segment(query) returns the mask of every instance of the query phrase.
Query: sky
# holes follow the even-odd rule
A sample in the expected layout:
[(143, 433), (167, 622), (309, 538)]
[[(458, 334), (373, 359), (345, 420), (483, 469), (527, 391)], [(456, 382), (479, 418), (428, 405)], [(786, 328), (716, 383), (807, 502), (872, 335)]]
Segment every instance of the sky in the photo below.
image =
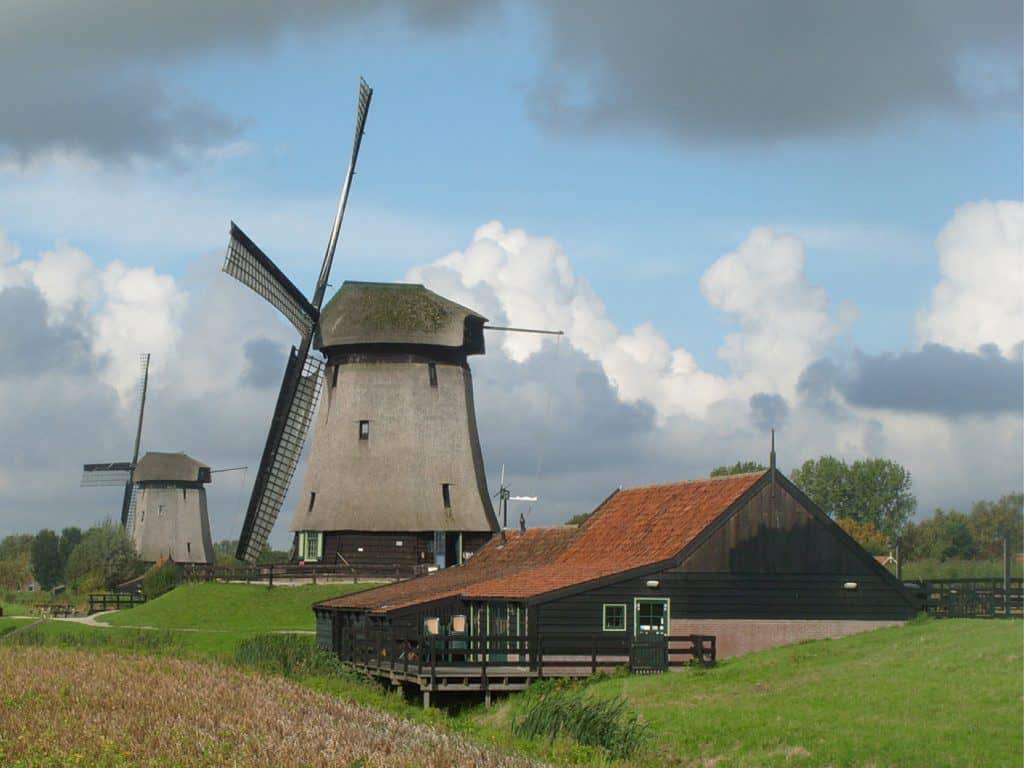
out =
[[(784, 472), (820, 455), (893, 458), (911, 470), (920, 515), (1022, 490), (1024, 207), (1022, 200), (1022, 24), (1020, 3), (870, 2), (847, 4), (728, 2), (427, 2), (227, 1), (193, 7), (113, 0), (77, 5), (13, 0), (0, 9), (0, 160), (0, 534), (93, 523), (119, 510), (119, 490), (79, 488), (80, 464), (131, 457), (139, 353), (153, 354), (143, 448), (186, 452), (214, 466), (251, 469), (215, 476), (209, 502), (215, 538), (236, 538), (294, 330), (272, 309), (220, 271), (230, 221), (236, 221), (302, 289), (312, 293), (349, 154), (359, 76), (369, 80), (375, 94), (331, 280), (415, 280), (504, 324), (564, 329), (562, 340), (490, 335), (487, 355), (471, 359), (481, 440), (492, 491), (503, 464), (516, 493), (540, 496), (529, 523), (555, 523), (592, 508), (616, 486), (702, 477), (719, 464), (766, 457), (772, 427)], [(288, 543), (289, 499), (271, 541)]]

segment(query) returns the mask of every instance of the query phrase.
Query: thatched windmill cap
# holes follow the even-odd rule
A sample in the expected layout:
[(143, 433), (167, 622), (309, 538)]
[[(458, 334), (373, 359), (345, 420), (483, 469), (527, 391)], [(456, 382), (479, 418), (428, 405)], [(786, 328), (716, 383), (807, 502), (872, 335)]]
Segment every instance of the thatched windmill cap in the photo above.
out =
[(154, 452), (147, 452), (139, 461), (132, 479), (137, 483), (155, 482), (166, 483), (208, 483), (212, 480), (210, 467), (181, 452), (174, 453)]
[(411, 344), (463, 348), (466, 355), (484, 353), (483, 326), (487, 319), (470, 309), (447, 299), (418, 284), (346, 281), (322, 311), (316, 333), (315, 344), (318, 349), (367, 344)]

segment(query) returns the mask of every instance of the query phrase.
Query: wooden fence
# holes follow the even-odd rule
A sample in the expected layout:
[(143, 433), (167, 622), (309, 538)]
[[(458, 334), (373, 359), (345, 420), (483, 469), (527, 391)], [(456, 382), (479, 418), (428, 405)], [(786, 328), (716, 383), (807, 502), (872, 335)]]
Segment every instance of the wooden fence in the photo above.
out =
[(1024, 618), (1024, 578), (1007, 579), (1004, 585), (1004, 578), (970, 578), (966, 579), (934, 579), (904, 582), (918, 597), (925, 612), (941, 618)]
[(412, 573), (397, 571), (359, 571), (351, 566), (346, 565), (281, 563), (277, 564), (235, 567), (191, 564), (183, 566), (183, 577), (190, 581), (223, 581), (253, 583), (264, 583), (272, 587), (275, 580), (281, 581), (308, 580), (315, 585), (317, 581), (348, 580), (358, 584), (361, 578), (365, 581), (382, 580), (388, 581), (411, 577)]
[(145, 602), (145, 597), (141, 595), (132, 593), (101, 593), (101, 594), (89, 594), (89, 614), (110, 610), (118, 610), (130, 608)]
[(628, 637), (612, 639), (598, 635), (474, 635), (464, 634), (405, 636), (383, 629), (344, 630), (337, 639), (335, 650), (341, 660), (362, 668), (435, 680), (440, 671), (449, 676), (453, 672), (487, 680), (489, 668), (526, 668), (534, 678), (575, 676), (628, 667), (634, 672), (647, 674), (695, 664), (713, 665), (716, 658), (716, 637), (700, 635)]

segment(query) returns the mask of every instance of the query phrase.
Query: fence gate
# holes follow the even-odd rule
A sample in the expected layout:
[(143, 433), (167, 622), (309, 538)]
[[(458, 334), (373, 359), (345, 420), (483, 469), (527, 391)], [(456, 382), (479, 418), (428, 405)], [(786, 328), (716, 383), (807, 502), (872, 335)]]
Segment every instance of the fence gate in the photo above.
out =
[(633, 639), (630, 649), (630, 669), (633, 674), (655, 674), (665, 672), (668, 668), (669, 661), (668, 654), (668, 637), (660, 632), (637, 633)]

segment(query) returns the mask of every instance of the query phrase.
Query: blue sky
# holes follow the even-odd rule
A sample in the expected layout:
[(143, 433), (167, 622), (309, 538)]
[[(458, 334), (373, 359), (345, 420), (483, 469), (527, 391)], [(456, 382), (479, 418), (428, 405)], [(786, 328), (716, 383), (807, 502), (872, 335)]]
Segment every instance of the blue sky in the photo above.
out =
[[(348, 155), (358, 77), (364, 75), (376, 91), (333, 279), (398, 280), (454, 251), (470, 253), (475, 230), (489, 221), (557, 242), (578, 278), (589, 283), (623, 337), (648, 322), (671, 349), (685, 349), (708, 376), (735, 383), (743, 364), (721, 354), (728, 335), (748, 333), (750, 322), (712, 302), (701, 278), (759, 228), (795, 236), (803, 248), (801, 279), (828, 298), (820, 318), (846, 318), (807, 355), (793, 358), (801, 369), (823, 354), (842, 366), (857, 355), (911, 355), (929, 340), (969, 351), (992, 341), (1012, 361), (1016, 314), (991, 320), (998, 336), (921, 335), (921, 313), (937, 313), (932, 294), (945, 278), (935, 240), (966, 205), (1022, 199), (1019, 8), (995, 3), (982, 14), (961, 16), (956, 4), (874, 4), (835, 10), (829, 44), (814, 39), (807, 5), (780, 2), (773, 13), (741, 3), (722, 18), (707, 4), (648, 4), (639, 27), (621, 19), (614, 5), (587, 6), (568, 1), (547, 6), (530, 3), (391, 5), (385, 11), (310, 2), (287, 11), (265, 3), (176, 12), (104, 3), (69, 32), (50, 6), (15, 5), (10, 12), (7, 66), (27, 73), (24, 88), (13, 81), (0, 91), (11, 111), (0, 123), (0, 226), (16, 263), (34, 264), (46, 250), (80, 249), (98, 276), (114, 262), (173, 278), (175, 289), (193, 297), (226, 243), (228, 219), (233, 218), (306, 290), (315, 279)], [(660, 435), (681, 412), (652, 393), (633, 394), (603, 351), (580, 344), (575, 351), (601, 365), (609, 386), (628, 407), (653, 407)], [(958, 501), (1019, 488), (1019, 412), (1001, 410), (999, 432), (1016, 449), (987, 482), (959, 493)], [(894, 409), (881, 416), (858, 411), (864, 425), (880, 422), (905, 461), (925, 438)], [(715, 392), (741, 398), (765, 386), (798, 410), (795, 369), (788, 385), (766, 376)], [(162, 138), (147, 144), (132, 132), (135, 115), (159, 121), (179, 108)], [(82, 293), (80, 326), (96, 321), (110, 297)], [(872, 452), (864, 436), (820, 444), (852, 458)], [(269, 311), (259, 335), (287, 344), (287, 332)], [(98, 105), (111, 98), (109, 112), (93, 114), (59, 89)], [(126, 375), (106, 374), (98, 351), (95, 379), (115, 387)], [(224, 449), (224, 460), (251, 457), (259, 449), (241, 445)], [(53, 288), (32, 277), (50, 307), (48, 323), (55, 324)], [(722, 456), (758, 443), (753, 432), (746, 443), (723, 439)], [(702, 32), (683, 29), (690, 19), (717, 39), (701, 49)], [(861, 23), (877, 31), (878, 43), (855, 37)], [(35, 79), (56, 91), (51, 102), (39, 97)], [(1011, 231), (998, 253), (1020, 253)], [(565, 508), (594, 496), (566, 491)], [(186, 329), (194, 314), (182, 309), (173, 322)], [(923, 492), (930, 502), (946, 491)]]

